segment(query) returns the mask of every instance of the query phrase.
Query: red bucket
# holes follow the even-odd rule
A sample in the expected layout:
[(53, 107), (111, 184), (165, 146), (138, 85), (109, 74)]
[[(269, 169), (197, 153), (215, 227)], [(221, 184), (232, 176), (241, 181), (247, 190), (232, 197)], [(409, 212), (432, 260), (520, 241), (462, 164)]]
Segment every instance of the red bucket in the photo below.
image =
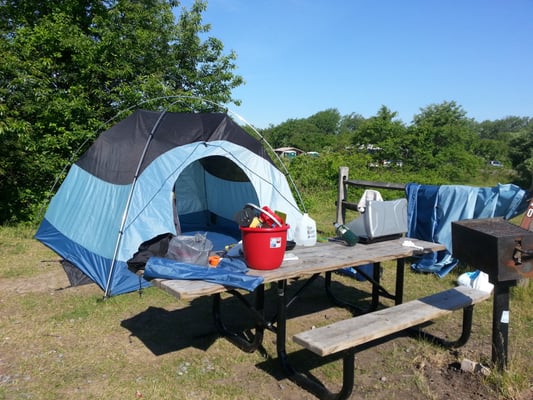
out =
[(242, 243), (245, 261), (249, 268), (261, 270), (270, 270), (279, 268), (282, 263), (286, 247), (287, 233), (289, 226), (285, 224), (279, 227), (269, 228), (258, 228), (240, 227), (242, 234)]

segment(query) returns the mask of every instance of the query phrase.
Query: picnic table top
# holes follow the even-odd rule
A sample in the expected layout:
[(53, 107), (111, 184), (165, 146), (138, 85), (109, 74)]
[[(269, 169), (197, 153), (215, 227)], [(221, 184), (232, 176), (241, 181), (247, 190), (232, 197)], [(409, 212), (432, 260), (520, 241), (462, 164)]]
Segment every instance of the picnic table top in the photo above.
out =
[[(274, 282), (337, 270), (344, 268), (358, 266), (373, 263), (400, 259), (419, 254), (445, 250), (445, 245), (403, 237), (401, 238), (366, 244), (358, 244), (352, 247), (346, 246), (339, 242), (330, 242), (318, 243), (314, 246), (305, 247), (299, 246), (287, 252), (296, 256), (298, 260), (285, 260), (279, 268), (271, 270), (258, 270), (250, 269), (248, 275), (263, 277), (265, 283)], [(153, 279), (153, 284), (179, 299), (191, 299), (202, 296), (224, 292), (231, 289), (223, 285), (199, 280), (175, 280)], [(418, 247), (404, 245), (409, 241)]]

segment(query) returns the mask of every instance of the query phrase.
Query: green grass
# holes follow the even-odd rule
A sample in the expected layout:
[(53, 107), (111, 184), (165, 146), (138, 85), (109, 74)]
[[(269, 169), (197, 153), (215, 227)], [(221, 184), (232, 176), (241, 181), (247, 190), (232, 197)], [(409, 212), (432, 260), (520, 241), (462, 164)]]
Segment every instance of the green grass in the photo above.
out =
[[(211, 318), (211, 304), (207, 298), (181, 302), (154, 287), (146, 289), (141, 298), (137, 292), (102, 300), (102, 291), (94, 285), (64, 289), (68, 284), (55, 254), (34, 240), (32, 229), (21, 227), (2, 227), (0, 231), (0, 249), (3, 255), (0, 267), (0, 399), (135, 399), (137, 391), (146, 399), (159, 398), (230, 399), (312, 398), (279, 373), (273, 334), (266, 331), (264, 345), (267, 358), (258, 352), (250, 354), (242, 352), (216, 334)], [(420, 364), (445, 369), (450, 362), (466, 357), (474, 360), (490, 362), (490, 346), (492, 302), (485, 302), (475, 307), (473, 339), (464, 348), (452, 353), (421, 341), (403, 338), (356, 355), (356, 392), (363, 398), (401, 398), (412, 392), (414, 399), (435, 399), (434, 388)], [(492, 388), (499, 398), (514, 399), (531, 385), (533, 374), (533, 346), (532, 286), (528, 285), (511, 289), (511, 320), (509, 341), (510, 361), (508, 370), (502, 374), (494, 370), (484, 383)], [(346, 311), (328, 307), (320, 285), (314, 285), (300, 300), (318, 309), (309, 315), (293, 315), (288, 327), (290, 336), (297, 330), (307, 329), (347, 315)], [(454, 271), (442, 279), (429, 275), (406, 272), (405, 300), (412, 299), (453, 286), (460, 270)], [(341, 367), (339, 362), (316, 366), (312, 357), (290, 341), (288, 349), (290, 355), (311, 368), (312, 373), (328, 382), (340, 381)], [(308, 209), (323, 237), (333, 234), (332, 224), (335, 213), (331, 198), (316, 197)], [(368, 284), (337, 276), (336, 280), (346, 284), (346, 295), (367, 300)], [(429, 328), (439, 333), (458, 332), (462, 315), (455, 313), (449, 318), (440, 320)], [(391, 289), (394, 285), (394, 273), (387, 273), (395, 265), (384, 263), (383, 283)], [(234, 307), (230, 300), (224, 300), (230, 315)], [(242, 314), (236, 309), (233, 319), (240, 320)]]

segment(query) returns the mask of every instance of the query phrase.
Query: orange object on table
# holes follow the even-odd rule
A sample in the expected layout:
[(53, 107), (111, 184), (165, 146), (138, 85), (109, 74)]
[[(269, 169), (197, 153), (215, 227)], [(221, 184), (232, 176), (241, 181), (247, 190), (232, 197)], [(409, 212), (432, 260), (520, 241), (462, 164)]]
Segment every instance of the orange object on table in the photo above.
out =
[(214, 267), (216, 267), (219, 263), (221, 259), (221, 257), (217, 255), (212, 255), (214, 256), (209, 256), (208, 260), (209, 266)]

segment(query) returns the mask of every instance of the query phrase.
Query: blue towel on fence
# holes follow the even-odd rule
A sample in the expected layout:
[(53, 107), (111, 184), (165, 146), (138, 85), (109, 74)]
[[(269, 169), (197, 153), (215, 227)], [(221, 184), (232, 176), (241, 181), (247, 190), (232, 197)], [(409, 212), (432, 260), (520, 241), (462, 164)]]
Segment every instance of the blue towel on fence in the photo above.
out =
[(445, 185), (439, 186), (410, 183), (406, 187), (406, 194), (408, 201), (408, 229), (407, 236), (427, 241), (440, 243), (446, 246), (446, 250), (425, 255), (418, 261), (410, 266), (416, 271), (436, 273), (440, 278), (444, 276), (456, 266), (457, 262), (452, 256), (451, 222), (459, 220), (498, 217), (509, 219), (525, 211), (527, 204), (527, 192), (513, 184), (500, 184), (491, 188), (481, 188), (457, 185)]

